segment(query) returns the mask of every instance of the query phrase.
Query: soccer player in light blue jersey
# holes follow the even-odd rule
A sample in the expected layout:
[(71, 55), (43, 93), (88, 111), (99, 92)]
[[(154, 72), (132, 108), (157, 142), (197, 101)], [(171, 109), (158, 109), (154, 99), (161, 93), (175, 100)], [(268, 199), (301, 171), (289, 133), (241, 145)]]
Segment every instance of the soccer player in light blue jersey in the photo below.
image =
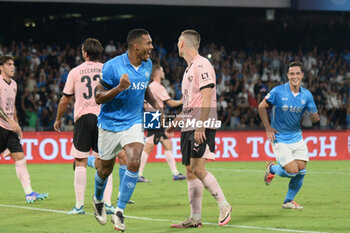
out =
[(103, 65), (102, 72), (102, 76), (99, 84), (96, 89), (96, 103), (102, 104), (100, 113), (98, 117), (99, 136), (98, 143), (99, 153), (101, 161), (100, 166), (95, 175), (95, 191), (93, 199), (93, 207), (97, 221), (101, 224), (106, 224), (107, 221), (106, 212), (103, 206), (103, 194), (108, 177), (112, 172), (116, 155), (124, 148), (127, 158), (127, 167), (120, 186), (120, 195), (115, 214), (111, 216), (115, 229), (124, 231), (126, 227), (124, 221), (124, 210), (133, 192), (137, 182), (141, 155), (144, 145), (143, 118), (143, 105), (145, 100), (153, 106), (156, 110), (162, 111), (152, 94), (148, 86), (150, 77), (152, 70), (152, 63), (149, 57), (153, 47), (151, 38), (148, 32), (142, 29), (135, 29), (130, 31), (127, 37), (128, 48), (127, 52), (110, 60)]
[[(282, 207), (288, 209), (304, 209), (302, 207), (293, 200), (303, 184), (304, 177), (306, 173), (306, 165), (309, 159), (308, 150), (307, 146), (302, 137), (302, 132), (300, 126), (300, 119), (306, 111), (314, 123), (320, 120), (317, 109), (311, 93), (300, 85), (304, 75), (302, 67), (302, 63), (296, 62), (291, 62), (288, 67), (288, 71), (287, 75), (289, 82), (276, 87), (271, 90), (260, 104), (258, 109), (260, 117), (264, 125), (268, 140), (270, 141), (278, 164), (271, 162), (267, 164), (264, 180), (266, 185), (269, 185), (276, 174), (282, 177), (290, 178), (288, 191), (284, 201)], [(270, 125), (266, 109), (272, 106), (271, 117), (271, 125)]]

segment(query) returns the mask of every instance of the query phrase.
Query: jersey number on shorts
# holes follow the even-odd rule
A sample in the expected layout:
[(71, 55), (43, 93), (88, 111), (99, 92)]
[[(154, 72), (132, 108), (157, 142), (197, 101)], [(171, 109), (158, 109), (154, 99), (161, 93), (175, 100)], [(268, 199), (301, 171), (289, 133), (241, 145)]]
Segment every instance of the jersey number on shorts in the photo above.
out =
[[(86, 86), (88, 90), (87, 93), (83, 93), (83, 97), (86, 99), (90, 99), (92, 96), (92, 91), (91, 80), (90, 76), (88, 76), (86, 75), (82, 77), (81, 80), (82, 83), (86, 82)], [(95, 80), (100, 79), (100, 75), (98, 74), (97, 74), (93, 76), (93, 81), (97, 81)], [(97, 90), (95, 86), (94, 93), (94, 97), (96, 94), (96, 92)]]

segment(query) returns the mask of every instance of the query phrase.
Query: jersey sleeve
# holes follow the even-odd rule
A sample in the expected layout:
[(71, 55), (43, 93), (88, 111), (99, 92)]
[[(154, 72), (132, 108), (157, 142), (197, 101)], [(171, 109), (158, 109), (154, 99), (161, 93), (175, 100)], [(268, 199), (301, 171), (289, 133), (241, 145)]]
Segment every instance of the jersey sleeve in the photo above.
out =
[(308, 91), (307, 100), (306, 107), (308, 111), (308, 112), (313, 113), (314, 113), (318, 112), (317, 107), (314, 101), (312, 94), (309, 92)]
[[(112, 67), (109, 63), (105, 63), (102, 68), (102, 72), (101, 76), (100, 83), (106, 90), (110, 90), (111, 89), (119, 83), (119, 78), (120, 78), (119, 76), (117, 81), (117, 76), (116, 78)], [(118, 81), (117, 82), (117, 83), (114, 82)]]
[(71, 70), (68, 75), (67, 80), (64, 87), (63, 92), (64, 95), (66, 96), (70, 96), (74, 95), (74, 72), (75, 74), (74, 70)]
[(156, 93), (161, 101), (163, 101), (163, 102), (171, 99), (168, 93), (165, 88), (166, 87), (161, 86), (160, 90), (159, 88), (159, 93)]
[(277, 103), (277, 93), (276, 88), (274, 88), (264, 97), (266, 98), (264, 98), (267, 103), (271, 106), (272, 105), (276, 105)]
[(205, 89), (203, 88), (211, 87), (211, 88), (215, 86), (215, 77), (213, 77), (214, 71), (213, 73), (213, 68), (209, 62), (204, 62), (206, 61), (202, 60), (197, 63), (196, 63), (194, 68), (196, 69), (195, 75), (198, 77), (194, 77), (198, 80), (199, 80), (199, 84), (200, 90)]

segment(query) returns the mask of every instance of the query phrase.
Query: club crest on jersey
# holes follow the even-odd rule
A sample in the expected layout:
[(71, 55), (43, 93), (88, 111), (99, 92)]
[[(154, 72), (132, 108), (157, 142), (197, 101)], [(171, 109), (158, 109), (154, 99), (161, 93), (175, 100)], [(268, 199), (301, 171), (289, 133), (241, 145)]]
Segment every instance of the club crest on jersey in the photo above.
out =
[(150, 73), (147, 71), (146, 70), (145, 75), (148, 79), (150, 77)]
[(301, 101), (302, 106), (303, 105), (305, 104), (305, 100), (303, 98)]
[(285, 112), (288, 111), (289, 108), (288, 105), (287, 106), (286, 104), (282, 106), (282, 110)]
[(191, 82), (192, 82), (193, 78), (193, 76), (188, 76), (188, 81)]

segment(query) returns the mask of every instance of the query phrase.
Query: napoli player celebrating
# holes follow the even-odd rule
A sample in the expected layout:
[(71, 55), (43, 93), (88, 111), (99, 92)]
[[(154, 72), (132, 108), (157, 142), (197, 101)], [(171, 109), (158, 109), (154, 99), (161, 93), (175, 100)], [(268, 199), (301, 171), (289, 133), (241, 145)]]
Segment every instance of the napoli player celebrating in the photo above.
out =
[[(286, 177), (290, 178), (289, 187), (287, 194), (282, 207), (288, 209), (304, 209), (302, 207), (293, 200), (303, 184), (304, 177), (306, 173), (306, 165), (309, 159), (307, 145), (303, 140), (300, 125), (300, 120), (306, 110), (314, 123), (320, 120), (316, 106), (311, 93), (306, 89), (300, 86), (303, 76), (302, 64), (298, 62), (291, 62), (288, 67), (288, 71), (287, 75), (289, 82), (273, 88), (259, 105), (259, 114), (264, 125), (268, 140), (270, 140), (278, 165), (270, 161), (267, 165), (264, 180), (266, 185), (269, 185), (276, 174), (282, 177)], [(273, 106), (271, 114), (271, 126), (269, 122), (266, 108)]]
[(127, 168), (124, 176), (121, 182), (120, 195), (116, 210), (116, 214), (112, 216), (112, 221), (115, 225), (115, 229), (124, 231), (126, 229), (123, 216), (124, 210), (135, 188), (138, 178), (138, 172), (140, 164), (140, 159), (144, 144), (143, 121), (143, 104), (145, 100), (153, 106), (156, 110), (162, 111), (152, 94), (148, 86), (149, 81), (152, 70), (152, 63), (149, 58), (153, 47), (151, 38), (148, 32), (142, 29), (134, 29), (129, 32), (127, 38), (128, 51), (125, 53), (110, 60), (104, 64), (102, 71), (103, 76), (97, 88), (96, 101), (98, 104), (102, 104), (100, 113), (98, 119), (99, 132), (98, 145), (101, 162), (100, 166), (95, 175), (95, 192), (93, 197), (95, 217), (100, 224), (106, 224), (107, 220), (105, 211), (103, 207), (103, 193), (108, 177), (112, 172), (116, 155), (124, 148), (127, 158)]
[(27, 203), (32, 203), (37, 200), (42, 200), (49, 196), (47, 193), (42, 194), (32, 191), (30, 176), (28, 172), (22, 146), (20, 142), (20, 137), (22, 137), (22, 132), (17, 120), (17, 115), (15, 107), (15, 102), (17, 91), (17, 84), (12, 78), (14, 75), (15, 69), (14, 58), (11, 56), (0, 56), (0, 153), (8, 147), (9, 155), (15, 160), (15, 167), (17, 176), (21, 183), (25, 193)]

